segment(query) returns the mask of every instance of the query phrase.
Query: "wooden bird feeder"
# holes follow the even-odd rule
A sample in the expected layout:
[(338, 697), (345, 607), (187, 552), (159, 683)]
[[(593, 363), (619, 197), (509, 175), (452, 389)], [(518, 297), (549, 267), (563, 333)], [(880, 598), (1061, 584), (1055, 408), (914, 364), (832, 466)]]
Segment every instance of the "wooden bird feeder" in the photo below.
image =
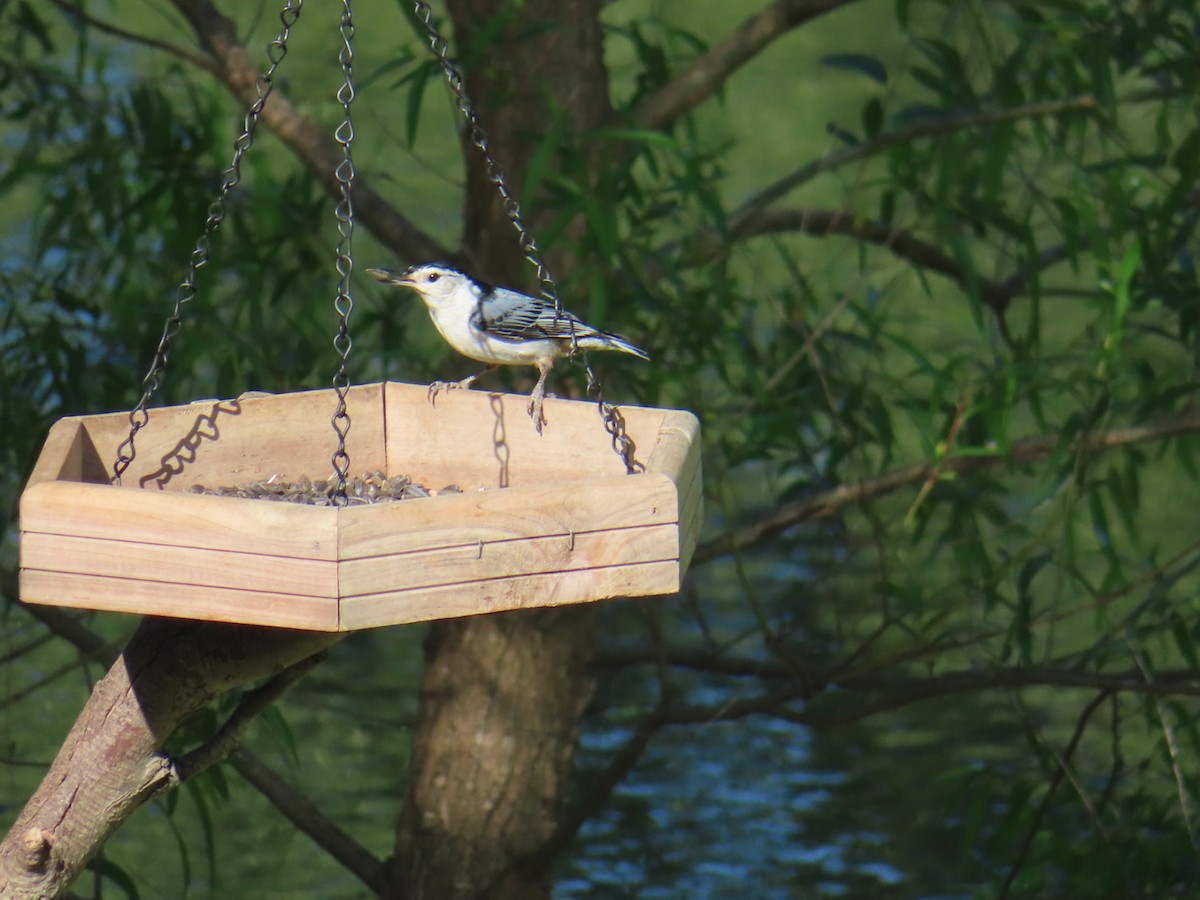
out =
[(431, 406), (424, 387), (390, 382), (349, 389), (351, 474), (367, 471), (403, 474), (436, 491), (453, 483), (462, 492), (364, 505), (320, 506), (191, 493), (192, 485), (212, 487), (279, 477), (324, 477), (330, 472), (332, 389), (155, 409), (137, 438), (137, 455), (118, 486), (110, 483), (110, 465), (130, 428), (127, 413), (66, 418), (52, 428), (20, 503), (20, 588), (29, 603), (326, 631), (342, 631), (521, 608), (590, 602), (612, 597), (662, 595), (678, 591), (702, 522), (698, 421), (687, 411), (621, 407), (645, 472), (627, 476), (592, 402), (547, 400), (545, 434), (534, 433), (523, 396), (475, 391), (445, 392)]

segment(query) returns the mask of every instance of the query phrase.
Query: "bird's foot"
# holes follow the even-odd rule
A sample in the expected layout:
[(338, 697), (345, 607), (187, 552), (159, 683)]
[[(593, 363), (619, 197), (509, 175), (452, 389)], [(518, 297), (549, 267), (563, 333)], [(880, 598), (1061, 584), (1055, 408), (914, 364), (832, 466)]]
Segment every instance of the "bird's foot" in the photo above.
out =
[(470, 376), (459, 381), (436, 381), (430, 384), (428, 390), (428, 399), (431, 405), (436, 405), (436, 397), (441, 391), (460, 390), (469, 389), (473, 383), (479, 376), (478, 374)]
[(437, 381), (430, 384), (428, 391), (428, 398), (431, 405), (436, 405), (436, 395), (442, 391), (457, 390), (464, 390), (470, 388), (477, 379), (495, 369), (496, 365), (489, 365), (488, 367), (459, 381), (453, 382)]
[(538, 434), (541, 434), (544, 426), (547, 422), (543, 409), (544, 392), (535, 390), (531, 395), (528, 407), (528, 413), (533, 420), (534, 426)]

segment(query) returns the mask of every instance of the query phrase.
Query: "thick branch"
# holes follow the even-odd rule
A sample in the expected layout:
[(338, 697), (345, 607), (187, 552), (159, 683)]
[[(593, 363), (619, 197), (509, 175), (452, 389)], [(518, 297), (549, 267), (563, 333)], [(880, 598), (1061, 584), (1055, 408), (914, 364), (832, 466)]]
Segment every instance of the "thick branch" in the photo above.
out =
[[(199, 42), (218, 61), (218, 78), (248, 107), (255, 101), (258, 72), (245, 49), (237, 40), (234, 23), (225, 17), (207, 0), (174, 0), (174, 4), (190, 23)], [(299, 160), (329, 193), (336, 196), (340, 190), (335, 172), (343, 156), (333, 137), (300, 112), (276, 89), (263, 109), (262, 118), (279, 136)], [(394, 209), (384, 198), (374, 191), (360, 173), (356, 178), (354, 188), (355, 215), (386, 245), (402, 258), (414, 261), (438, 259), (452, 260), (453, 255)]]
[(742, 22), (728, 38), (710, 49), (695, 61), (690, 68), (644, 99), (633, 112), (634, 119), (641, 127), (655, 129), (664, 127), (716, 93), (733, 73), (763, 50), (768, 44), (795, 28), (825, 13), (849, 4), (856, 0), (776, 0), (763, 10)]
[[(898, 490), (949, 474), (969, 474), (1004, 464), (1026, 465), (1048, 457), (1060, 443), (1058, 435), (1034, 437), (1014, 443), (1008, 451), (975, 449), (972, 456), (956, 456), (936, 462), (919, 463), (858, 483), (839, 486), (821, 495), (782, 506), (761, 520), (698, 546), (693, 558), (694, 565), (758, 544), (803, 521), (833, 516), (849, 505), (868, 502)], [(1143, 425), (1117, 429), (1084, 436), (1073, 444), (1073, 452), (1093, 452), (1144, 442), (1200, 433), (1200, 413), (1189, 413), (1177, 417)]]
[(223, 692), (241, 684), (279, 672), (339, 641), (344, 635), (182, 621), (145, 619), (105, 677), (97, 684), (45, 778), (0, 846), (0, 896), (21, 900), (61, 895), (107, 838), (146, 800), (171, 785), (173, 767), (162, 751), (163, 744), (181, 722)]

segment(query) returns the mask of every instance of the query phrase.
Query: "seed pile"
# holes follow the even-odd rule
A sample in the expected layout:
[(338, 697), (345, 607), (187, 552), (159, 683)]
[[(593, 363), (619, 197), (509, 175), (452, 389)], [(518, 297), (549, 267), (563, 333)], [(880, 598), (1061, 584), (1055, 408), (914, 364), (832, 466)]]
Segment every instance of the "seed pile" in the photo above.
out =
[[(198, 484), (192, 486), (189, 492), (209, 495), (301, 503), (320, 506), (331, 506), (340, 504), (336, 494), (337, 483), (335, 479), (310, 480), (307, 476), (302, 476), (296, 481), (287, 481), (277, 474), (267, 479), (214, 488)], [(442, 495), (462, 492), (458, 485), (449, 485), (438, 491), (432, 491), (405, 475), (388, 477), (380, 470), (358, 476), (350, 476), (345, 480), (346, 505), (357, 505)]]

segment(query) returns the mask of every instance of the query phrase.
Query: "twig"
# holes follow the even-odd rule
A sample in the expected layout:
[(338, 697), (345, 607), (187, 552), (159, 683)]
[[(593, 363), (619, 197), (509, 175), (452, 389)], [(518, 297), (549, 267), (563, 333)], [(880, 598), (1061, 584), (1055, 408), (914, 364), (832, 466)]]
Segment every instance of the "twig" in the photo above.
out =
[(244, 693), (235, 710), (212, 737), (198, 747), (175, 759), (172, 788), (211, 766), (230, 757), (239, 744), (245, 731), (252, 722), (279, 699), (287, 690), (327, 657), (329, 651), (323, 650), (290, 666), (258, 687)]
[[(247, 107), (256, 100), (258, 73), (243, 45), (238, 42), (234, 23), (223, 15), (207, 0), (173, 0), (174, 4), (192, 27), (198, 40), (219, 63), (217, 76)], [(262, 117), (306, 168), (332, 196), (341, 196), (336, 171), (342, 157), (341, 147), (314, 120), (301, 114), (279, 91), (275, 91), (263, 110)], [(453, 262), (453, 255), (401, 214), (372, 188), (360, 172), (354, 183), (355, 214), (382, 242), (403, 258), (411, 260), (447, 259)]]
[(381, 893), (385, 884), (386, 864), (334, 822), (319, 811), (309, 798), (287, 782), (249, 751), (238, 749), (231, 758), (231, 764), (237, 773), (263, 795), (284, 817), (377, 894)]
[(776, 0), (766, 8), (743, 21), (730, 36), (695, 60), (690, 68), (644, 99), (633, 112), (634, 119), (642, 128), (655, 129), (664, 127), (716, 93), (730, 76), (771, 42), (795, 28), (825, 13), (849, 4), (856, 0)]
[(522, 868), (527, 872), (536, 874), (544, 871), (559, 858), (563, 850), (575, 836), (581, 827), (601, 810), (615, 789), (636, 765), (654, 734), (666, 723), (657, 710), (642, 720), (633, 734), (600, 775), (592, 780), (588, 791), (560, 820), (554, 832), (538, 849), (521, 861)]
[(210, 60), (183, 48), (162, 40), (130, 31), (92, 16), (79, 5), (62, 0), (50, 0), (51, 4), (71, 17), (88, 26), (126, 41), (166, 53), (190, 65), (201, 69), (216, 77), (221, 77), (220, 68)]
[[(981, 127), (1074, 112), (1087, 112), (1100, 108), (1101, 102), (1093, 93), (1070, 98), (932, 119), (882, 133), (869, 141), (845, 147), (808, 163), (773, 183), (748, 200), (729, 219), (730, 228), (735, 230), (747, 220), (757, 215), (777, 200), (818, 175), (857, 161), (869, 158), (889, 149), (923, 138)], [(1142, 103), (1178, 95), (1178, 89), (1164, 87), (1132, 92), (1116, 99), (1119, 104)]]
[[(761, 520), (698, 546), (693, 557), (694, 566), (764, 541), (795, 525), (808, 520), (832, 516), (851, 504), (864, 503), (925, 480), (936, 473), (969, 474), (1004, 464), (1025, 465), (1048, 457), (1061, 442), (1058, 436), (1048, 434), (1013, 443), (1008, 451), (977, 448), (972, 456), (959, 456), (935, 462), (922, 462), (853, 484), (841, 485), (818, 496), (782, 506)], [(1189, 413), (1150, 424), (1115, 429), (1086, 436), (1072, 444), (1072, 453), (1093, 452), (1149, 441), (1200, 433), (1200, 413)]]
[(1063, 755), (1058, 761), (1058, 766), (1046, 790), (1014, 860), (1009, 870), (1008, 875), (996, 900), (1003, 900), (1008, 896), (1014, 881), (1026, 857), (1040, 826), (1042, 820), (1058, 787), (1067, 773), (1067, 766), (1072, 758), (1091, 716), (1109, 695), (1107, 691), (1101, 691), (1084, 709), (1077, 723), (1073, 734)]
[[(895, 255), (921, 268), (940, 274), (961, 285), (967, 282), (960, 264), (936, 245), (896, 226), (856, 215), (851, 211), (802, 208), (798, 209), (765, 209), (743, 220), (725, 238), (714, 229), (708, 229), (695, 238), (684, 255), (681, 266), (712, 262), (714, 254), (727, 253), (737, 241), (772, 234), (796, 232), (815, 236), (838, 235), (883, 247)], [(1025, 267), (1003, 280), (992, 280), (976, 276), (981, 301), (999, 313), (1003, 312), (1013, 300), (1025, 292), (1030, 280), (1031, 268)], [(1041, 251), (1035, 269), (1040, 272), (1071, 257), (1067, 245), (1057, 245)]]

